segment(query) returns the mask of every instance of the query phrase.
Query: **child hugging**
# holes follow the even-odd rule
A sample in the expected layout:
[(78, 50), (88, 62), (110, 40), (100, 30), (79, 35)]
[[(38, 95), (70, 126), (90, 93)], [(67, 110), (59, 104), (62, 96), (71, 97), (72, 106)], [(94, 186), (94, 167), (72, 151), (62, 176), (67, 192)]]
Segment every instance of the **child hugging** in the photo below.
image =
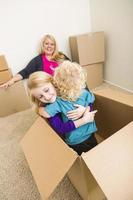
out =
[[(73, 123), (75, 123), (75, 127), (65, 134), (65, 142), (74, 150), (80, 155), (84, 152), (86, 152), (96, 146), (97, 142), (94, 134), (97, 130), (94, 118), (96, 111), (91, 111), (90, 108), (95, 99), (94, 95), (89, 91), (85, 89), (86, 85), (86, 75), (83, 69), (79, 64), (68, 61), (64, 61), (59, 67), (55, 69), (54, 78), (44, 72), (35, 72), (29, 77), (28, 84), (29, 91), (32, 102), (34, 102), (39, 113), (42, 117), (50, 119), (59, 113), (61, 113), (62, 118), (64, 123), (68, 122), (70, 117), (73, 121), (74, 119)], [(38, 107), (41, 106), (40, 102), (46, 104), (42, 107)]]

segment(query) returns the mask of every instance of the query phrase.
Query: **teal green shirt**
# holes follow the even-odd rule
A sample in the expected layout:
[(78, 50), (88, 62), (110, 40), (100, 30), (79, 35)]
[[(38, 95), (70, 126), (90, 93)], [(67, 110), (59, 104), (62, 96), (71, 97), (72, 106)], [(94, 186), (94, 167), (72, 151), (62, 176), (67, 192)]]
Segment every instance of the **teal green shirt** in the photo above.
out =
[[(79, 98), (75, 101), (74, 102), (70, 101), (66, 101), (59, 97), (57, 97), (55, 102), (51, 104), (47, 105), (46, 104), (45, 110), (51, 117), (60, 112), (62, 115), (63, 120), (64, 122), (68, 121), (67, 115), (66, 117), (68, 111), (74, 110), (75, 108), (74, 104), (78, 104), (83, 106), (86, 107), (91, 103), (93, 103), (95, 99), (94, 95), (87, 90), (85, 88)], [(89, 138), (92, 134), (92, 133), (96, 132), (97, 128), (96, 127), (95, 121), (88, 123), (72, 131), (71, 132), (66, 134), (65, 140), (67, 144), (72, 145), (78, 144), (84, 141)]]

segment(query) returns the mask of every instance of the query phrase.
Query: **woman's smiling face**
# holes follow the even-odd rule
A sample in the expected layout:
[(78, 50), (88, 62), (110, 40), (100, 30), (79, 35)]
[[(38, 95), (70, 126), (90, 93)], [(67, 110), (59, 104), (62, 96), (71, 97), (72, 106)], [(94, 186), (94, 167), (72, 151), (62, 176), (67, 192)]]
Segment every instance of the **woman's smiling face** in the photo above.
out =
[(55, 50), (55, 46), (54, 41), (53, 41), (49, 38), (48, 38), (44, 41), (43, 45), (43, 49), (46, 56), (52, 56)]

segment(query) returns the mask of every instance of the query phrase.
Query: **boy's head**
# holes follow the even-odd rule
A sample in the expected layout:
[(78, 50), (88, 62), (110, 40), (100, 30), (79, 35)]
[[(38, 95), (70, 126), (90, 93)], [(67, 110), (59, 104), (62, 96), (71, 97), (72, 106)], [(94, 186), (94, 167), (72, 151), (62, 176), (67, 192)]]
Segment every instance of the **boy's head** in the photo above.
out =
[(58, 94), (62, 98), (65, 100), (75, 101), (81, 94), (83, 88), (85, 88), (86, 84), (86, 75), (83, 69), (79, 64), (72, 62), (68, 61), (64, 61), (59, 67), (55, 69), (54, 79), (54, 83), (57, 88)]
[(28, 80), (28, 87), (31, 101), (39, 106), (40, 102), (45, 103), (52, 103), (56, 100), (56, 96), (57, 97), (55, 88), (52, 83), (52, 77), (46, 73), (41, 71), (39, 71), (31, 74)]

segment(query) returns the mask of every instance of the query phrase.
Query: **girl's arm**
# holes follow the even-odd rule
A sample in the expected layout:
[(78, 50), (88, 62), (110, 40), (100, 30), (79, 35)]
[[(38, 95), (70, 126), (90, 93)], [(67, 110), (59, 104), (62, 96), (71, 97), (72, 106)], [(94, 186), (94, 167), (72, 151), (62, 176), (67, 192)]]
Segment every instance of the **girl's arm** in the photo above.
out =
[(83, 116), (83, 117), (78, 120), (74, 121), (70, 120), (66, 122), (63, 122), (62, 118), (60, 113), (56, 114), (55, 116), (48, 119), (51, 126), (60, 136), (66, 135), (65, 134), (70, 132), (83, 125), (87, 123), (89, 123), (93, 121), (94, 119), (94, 118), (96, 111), (91, 112), (87, 111), (86, 110)]
[(90, 112), (93, 110), (93, 104), (91, 103), (86, 107), (85, 107), (81, 105), (76, 104), (73, 106), (78, 107), (74, 110), (72, 110), (67, 113), (67, 117), (71, 120), (76, 120), (83, 116), (83, 115), (87, 108)]
[(67, 133), (72, 131), (76, 129), (76, 127), (73, 121), (72, 120), (66, 121), (68, 122), (63, 122), (61, 115), (61, 113), (57, 113), (56, 115), (48, 119), (49, 123), (54, 130), (61, 136), (65, 135)]

